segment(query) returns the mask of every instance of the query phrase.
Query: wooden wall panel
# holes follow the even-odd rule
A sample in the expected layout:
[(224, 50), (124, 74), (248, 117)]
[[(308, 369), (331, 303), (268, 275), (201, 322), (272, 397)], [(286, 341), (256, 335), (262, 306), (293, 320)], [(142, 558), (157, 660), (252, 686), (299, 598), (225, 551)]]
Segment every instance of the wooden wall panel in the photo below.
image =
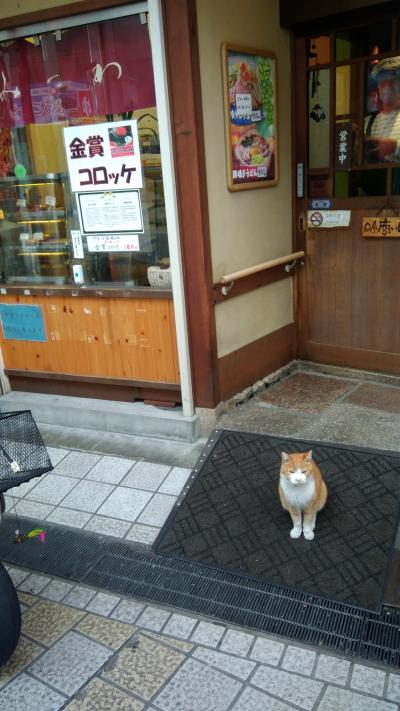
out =
[(226, 400), (263, 377), (285, 365), (296, 357), (296, 336), (294, 324), (291, 323), (219, 359), (218, 364), (219, 386), (222, 400)]
[(6, 369), (10, 369), (119, 378), (157, 382), (179, 383), (179, 377), (173, 305), (168, 299), (148, 299), (108, 298), (60, 296), (44, 297), (8, 295), (1, 302), (42, 305), (48, 341), (44, 343), (12, 340), (4, 340), (2, 333), (0, 339)]

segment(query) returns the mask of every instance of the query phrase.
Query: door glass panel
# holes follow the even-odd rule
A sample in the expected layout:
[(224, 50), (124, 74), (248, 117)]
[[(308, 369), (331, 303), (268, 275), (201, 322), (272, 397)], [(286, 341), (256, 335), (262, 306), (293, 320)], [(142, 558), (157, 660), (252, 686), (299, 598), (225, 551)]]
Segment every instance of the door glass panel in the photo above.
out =
[(308, 198), (322, 198), (329, 197), (330, 193), (329, 184), (329, 175), (313, 175), (308, 177)]
[(387, 58), (375, 63), (369, 63), (366, 68), (366, 79), (364, 129), (364, 157), (366, 162), (371, 163), (400, 161), (400, 56)]
[(400, 195), (400, 170), (399, 168), (395, 168), (392, 172), (392, 186), (391, 193), (394, 195)]
[(308, 42), (308, 66), (311, 67), (322, 64), (328, 64), (330, 61), (330, 36), (320, 36), (315, 38), (310, 38)]
[(386, 194), (386, 169), (377, 169), (379, 170), (341, 171), (336, 171), (334, 175), (334, 194), (336, 198), (379, 196)]
[(345, 65), (336, 68), (336, 100), (335, 105), (336, 115), (348, 115), (350, 112), (350, 65)]
[(335, 42), (335, 51), (336, 61), (342, 61), (357, 57), (370, 55), (372, 53), (380, 53), (390, 51), (391, 47), (391, 21), (355, 28), (349, 30), (343, 31), (336, 33)]
[(329, 167), (330, 147), (330, 69), (310, 71), (309, 78), (309, 169), (324, 168)]

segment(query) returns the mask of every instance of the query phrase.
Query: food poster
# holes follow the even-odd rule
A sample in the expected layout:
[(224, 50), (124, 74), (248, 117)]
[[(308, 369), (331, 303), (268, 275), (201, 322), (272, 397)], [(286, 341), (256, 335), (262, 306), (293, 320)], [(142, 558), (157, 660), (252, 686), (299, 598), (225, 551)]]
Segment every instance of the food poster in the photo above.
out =
[(276, 114), (276, 58), (270, 53), (252, 53), (224, 45), (224, 55), (226, 79), (227, 134), (228, 168), (228, 185), (231, 190), (249, 187), (263, 187), (277, 183), (277, 137)]

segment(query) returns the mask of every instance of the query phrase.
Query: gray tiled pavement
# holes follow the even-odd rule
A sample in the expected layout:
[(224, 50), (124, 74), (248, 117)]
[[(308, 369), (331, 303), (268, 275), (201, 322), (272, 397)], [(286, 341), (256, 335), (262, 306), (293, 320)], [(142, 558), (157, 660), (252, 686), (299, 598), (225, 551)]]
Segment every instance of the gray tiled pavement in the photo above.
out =
[[(11, 660), (0, 671), (0, 711), (96, 711), (122, 709), (133, 711), (328, 711), (400, 711), (400, 673), (393, 669), (367, 663), (243, 628), (233, 627), (214, 619), (197, 617), (183, 610), (157, 607), (142, 600), (136, 600), (14, 567), (9, 570), (19, 591), (25, 621), (19, 645)], [(55, 471), (7, 493), (7, 511), (16, 506), (18, 513), (131, 541), (142, 547), (150, 547), (183, 487), (187, 485), (190, 469), (120, 456), (72, 451), (66, 448), (48, 447)], [(380, 422), (385, 425), (385, 436), (380, 445), (397, 451), (400, 414), (387, 416), (380, 410), (338, 403), (315, 416), (251, 401), (222, 418), (222, 425), (246, 429), (334, 439), (346, 428), (346, 441), (378, 447), (375, 434)], [(345, 426), (351, 416), (351, 429)]]
[(86, 530), (135, 542), (147, 548), (152, 545), (192, 470), (186, 468), (169, 466), (119, 457), (97, 455), (87, 452), (79, 452), (47, 447), (54, 467), (54, 471), (6, 492), (7, 510), (10, 514), (15, 511), (21, 516), (36, 518), (62, 525)]
[[(153, 605), (77, 585), (72, 588), (69, 581), (43, 576), (13, 566), (8, 569), (18, 588), (26, 620), (18, 647), (10, 661), (0, 669), (0, 711), (57, 711), (64, 708), (70, 711), (113, 711), (120, 708), (129, 711), (351, 711), (399, 711), (400, 693), (400, 672), (343, 658), (276, 638)], [(49, 634), (50, 620), (57, 620), (57, 629)]]

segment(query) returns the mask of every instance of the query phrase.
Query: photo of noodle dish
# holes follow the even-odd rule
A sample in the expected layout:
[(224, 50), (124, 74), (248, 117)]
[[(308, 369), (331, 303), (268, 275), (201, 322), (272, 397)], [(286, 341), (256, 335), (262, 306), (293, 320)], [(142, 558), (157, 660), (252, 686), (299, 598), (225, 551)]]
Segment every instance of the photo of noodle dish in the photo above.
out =
[(234, 157), (241, 166), (253, 167), (254, 166), (264, 166), (268, 168), (268, 173), (273, 172), (273, 167), (275, 142), (273, 137), (263, 137), (259, 132), (256, 126), (252, 125), (241, 131), (236, 133), (236, 140), (233, 147)]
[[(229, 65), (229, 97), (231, 108), (231, 117), (234, 123), (241, 125), (252, 122), (257, 115), (257, 120), (261, 120), (264, 116), (262, 109), (262, 93), (258, 73), (257, 66), (249, 61), (237, 61)], [(249, 97), (249, 110), (247, 115), (239, 112), (238, 97)]]

